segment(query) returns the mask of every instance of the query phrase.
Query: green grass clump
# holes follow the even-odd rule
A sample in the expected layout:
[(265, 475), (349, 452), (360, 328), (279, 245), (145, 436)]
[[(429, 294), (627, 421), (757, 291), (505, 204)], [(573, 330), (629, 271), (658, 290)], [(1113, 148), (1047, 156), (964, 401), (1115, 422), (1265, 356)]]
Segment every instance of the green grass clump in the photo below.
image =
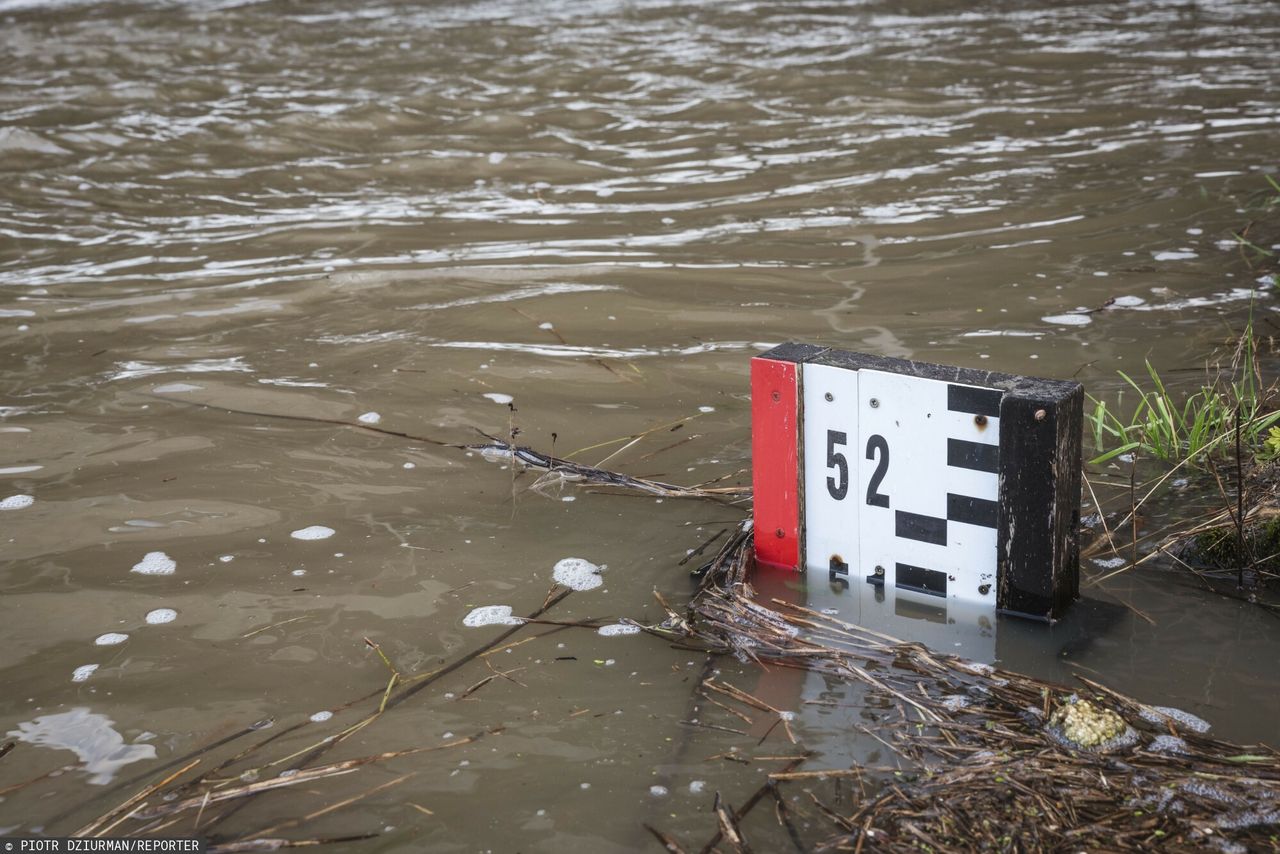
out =
[(1138, 396), (1138, 403), (1127, 419), (1104, 401), (1090, 397), (1092, 408), (1086, 415), (1086, 422), (1092, 434), (1095, 449), (1101, 453), (1090, 462), (1103, 463), (1123, 454), (1136, 453), (1166, 462), (1202, 463), (1213, 454), (1235, 452), (1238, 428), (1241, 453), (1260, 459), (1280, 458), (1280, 429), (1272, 431), (1280, 416), (1269, 404), (1273, 389), (1263, 387), (1251, 318), (1236, 349), (1235, 367), (1232, 381), (1209, 384), (1180, 401), (1167, 387), (1155, 367), (1145, 362), (1151, 386), (1147, 389), (1124, 371), (1118, 374)]

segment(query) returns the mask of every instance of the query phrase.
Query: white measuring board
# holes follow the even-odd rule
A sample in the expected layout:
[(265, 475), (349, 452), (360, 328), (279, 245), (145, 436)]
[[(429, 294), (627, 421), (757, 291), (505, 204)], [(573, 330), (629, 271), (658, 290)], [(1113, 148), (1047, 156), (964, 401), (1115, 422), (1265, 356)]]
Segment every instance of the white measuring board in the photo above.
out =
[(754, 551), (758, 565), (805, 572), (812, 595), (860, 599), (861, 588), (878, 589), (894, 611), (918, 598), (927, 610), (944, 606), (946, 622), (966, 622), (970, 611), (985, 620), (992, 611), (1048, 622), (1058, 620), (1079, 594), (1080, 469), (1084, 390), (1078, 383), (879, 356), (790, 341), (751, 358)]
[(1001, 391), (876, 370), (851, 371), (829, 366), (803, 365), (804, 510), (805, 563), (810, 585), (830, 586), (833, 592), (856, 585), (882, 585), (902, 597), (947, 608), (947, 602), (994, 609), (996, 601), (999, 406)]

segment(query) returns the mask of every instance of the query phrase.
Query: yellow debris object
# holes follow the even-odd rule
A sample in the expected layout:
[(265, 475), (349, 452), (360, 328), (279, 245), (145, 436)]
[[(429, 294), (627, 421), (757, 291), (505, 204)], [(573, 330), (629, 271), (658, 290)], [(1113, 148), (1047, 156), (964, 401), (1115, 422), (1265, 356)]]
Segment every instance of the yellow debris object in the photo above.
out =
[(1088, 700), (1081, 699), (1071, 703), (1066, 703), (1058, 707), (1053, 713), (1050, 719), (1050, 724), (1058, 729), (1066, 739), (1083, 747), (1094, 747), (1109, 741), (1125, 732), (1127, 728), (1125, 721), (1115, 712), (1097, 705)]

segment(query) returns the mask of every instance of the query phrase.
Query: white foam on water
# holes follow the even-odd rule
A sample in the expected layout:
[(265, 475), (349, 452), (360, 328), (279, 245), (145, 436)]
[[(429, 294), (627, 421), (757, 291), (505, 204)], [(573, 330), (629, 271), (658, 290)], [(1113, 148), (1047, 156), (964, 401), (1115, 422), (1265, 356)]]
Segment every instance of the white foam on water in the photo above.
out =
[(1138, 296), (1128, 295), (1123, 295), (1113, 299), (1110, 304), (1113, 307), (1132, 307), (1145, 304), (1146, 300)]
[(544, 322), (539, 325), (539, 329), (548, 331), (554, 329), (553, 323), (549, 322)]
[[(1269, 810), (1242, 810), (1227, 814), (1217, 820), (1218, 827), (1225, 829), (1238, 829), (1250, 827), (1280, 824), (1280, 809), (1273, 809)], [(1231, 850), (1245, 852), (1249, 850), (1243, 846), (1238, 846)]]
[(306, 576), (306, 570), (300, 568), (292, 571), (292, 575), (296, 577)]
[(87, 681), (100, 666), (97, 664), (90, 664), (78, 667), (74, 670), (71, 681), (77, 683)]
[(0, 475), (24, 474), (40, 470), (45, 466), (42, 465), (29, 465), (25, 466), (20, 466), (0, 467)]
[(524, 619), (512, 616), (512, 607), (505, 605), (492, 605), (474, 608), (463, 620), (463, 624), (468, 627), (482, 627), (492, 625), (520, 625), (524, 623)]
[(131, 572), (147, 575), (170, 575), (175, 572), (176, 564), (167, 554), (161, 551), (147, 553), (144, 558), (132, 567)]
[(378, 424), (381, 420), (381, 414), (371, 411), (358, 416), (358, 421), (367, 424)]
[(699, 794), (705, 789), (706, 782), (702, 780), (694, 780), (689, 783), (688, 789), (691, 794)]
[(1219, 786), (1199, 779), (1189, 780), (1184, 779), (1178, 784), (1180, 788), (1200, 797), (1231, 805), (1239, 804), (1242, 800), (1234, 794)]
[(639, 634), (641, 630), (637, 626), (625, 624), (611, 624), (603, 626), (598, 629), (598, 634), (604, 636), (609, 637)]
[(1191, 751), (1186, 741), (1179, 737), (1167, 734), (1161, 734), (1156, 736), (1148, 746), (1149, 751), (1161, 753), (1189, 755)]
[(502, 404), (503, 405), (512, 403), (514, 399), (511, 395), (500, 393), (485, 393), (482, 396), (498, 404)]
[(150, 611), (145, 618), (146, 623), (153, 625), (167, 624), (174, 621), (178, 615), (175, 610), (167, 608), (161, 608)]
[(1092, 319), (1088, 314), (1066, 314), (1046, 316), (1040, 319), (1044, 322), (1058, 325), (1071, 326), (1083, 326), (1091, 323)]
[(15, 426), (0, 426), (0, 433), (29, 433), (31, 432), (30, 428)]
[(553, 578), (556, 583), (575, 591), (584, 591), (593, 589), (602, 585), (603, 581), (600, 575), (601, 568), (593, 563), (580, 558), (566, 558), (558, 561), (553, 570)]
[(181, 382), (176, 382), (156, 386), (151, 390), (155, 393), (182, 393), (202, 390), (204, 387), (200, 385)]
[(1109, 558), (1091, 558), (1092, 562), (1097, 566), (1108, 569), (1116, 568), (1125, 564), (1128, 561), (1122, 557), (1116, 556)]
[(1041, 331), (1013, 330), (997, 330), (984, 328), (962, 333), (960, 337), (1015, 337), (1040, 338), (1045, 334)]
[(129, 635), (121, 633), (109, 632), (99, 636), (94, 640), (95, 645), (102, 646), (109, 646), (121, 644), (127, 640)]
[(659, 785), (652, 785), (649, 790), (650, 794), (655, 797), (664, 797), (668, 794), (668, 790), (666, 787)]
[(407, 470), (416, 468), (416, 465), (412, 462), (405, 462), (402, 467)]
[(223, 563), (227, 563), (231, 562), (235, 559), (234, 555), (227, 554), (219, 556), (218, 560)]
[(82, 762), (80, 769), (89, 775), (88, 784), (99, 786), (110, 783), (118, 770), (127, 764), (156, 758), (156, 747), (146, 744), (126, 744), (122, 735), (114, 729), (112, 720), (104, 715), (90, 712), (88, 708), (79, 707), (66, 712), (37, 717), (32, 721), (22, 722), (6, 734), (29, 744), (59, 750), (72, 750)]
[(321, 723), (333, 718), (333, 712), (325, 710), (312, 714), (309, 719), (312, 722)]
[(1196, 716), (1177, 708), (1160, 706), (1144, 706), (1140, 711), (1140, 715), (1143, 719), (1158, 725), (1164, 725), (1167, 719), (1187, 729), (1197, 733), (1204, 733), (1209, 731), (1211, 727), (1208, 722)]
[(1180, 249), (1176, 251), (1162, 251), (1153, 253), (1154, 260), (1163, 261), (1190, 260), (1199, 257), (1197, 252), (1187, 249)]
[(709, 413), (715, 411), (715, 406), (708, 406), (704, 405), (698, 407), (698, 411), (702, 413)]
[(290, 536), (295, 539), (304, 540), (316, 540), (329, 538), (336, 533), (334, 529), (324, 526), (315, 525), (293, 531)]
[(13, 510), (24, 509), (31, 506), (34, 502), (34, 497), (29, 495), (19, 494), (0, 500), (0, 510)]

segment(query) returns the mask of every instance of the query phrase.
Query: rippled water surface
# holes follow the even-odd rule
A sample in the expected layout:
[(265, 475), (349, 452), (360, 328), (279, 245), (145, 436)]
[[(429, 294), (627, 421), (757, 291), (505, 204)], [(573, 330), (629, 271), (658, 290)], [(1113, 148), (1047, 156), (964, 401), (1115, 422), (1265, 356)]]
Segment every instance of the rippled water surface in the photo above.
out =
[[(1280, 117), (1280, 11), (1268, 2), (1016, 3), (331, 2), (52, 3), (0, 0), (0, 674), (1, 791), (67, 765), (71, 769), (1, 796), (0, 829), (72, 831), (143, 785), (105, 789), (269, 717), (283, 756), (339, 731), (368, 712), (389, 675), (367, 636), (406, 674), (427, 672), (494, 638), (503, 627), (463, 625), (474, 608), (502, 604), (527, 614), (543, 602), (556, 563), (572, 556), (602, 566), (603, 585), (571, 594), (553, 616), (662, 619), (652, 589), (681, 602), (690, 589), (683, 555), (743, 515), (740, 507), (604, 495), (570, 486), (534, 494), (500, 462), (433, 444), (518, 429), (529, 444), (626, 470), (680, 482), (749, 478), (748, 357), (782, 340), (1079, 380), (1107, 395), (1147, 357), (1172, 370), (1195, 369), (1249, 310), (1271, 317), (1271, 288), (1231, 240), (1274, 167)], [(705, 811), (716, 789), (739, 804), (776, 763), (706, 760), (729, 749), (782, 755), (792, 745), (685, 726), (703, 658), (644, 636), (564, 630), (465, 666), (346, 742), (335, 758), (431, 745), (503, 725), (502, 735), (260, 799), (210, 832), (245, 834), (411, 773), (411, 777), (307, 828), (302, 835), (382, 834), (350, 850), (624, 851), (653, 847), (646, 820), (699, 845), (715, 828)], [(1144, 568), (1094, 584), (1068, 630), (1000, 626), (998, 654), (1010, 667), (1067, 680), (1076, 671), (1211, 720), (1225, 738), (1275, 742), (1279, 622), (1251, 606), (1198, 591), (1168, 569)], [(741, 684), (801, 712), (796, 730), (830, 762), (873, 746), (834, 708), (802, 705), (832, 687), (719, 662)], [(667, 424), (633, 446), (602, 443)], [(408, 438), (333, 423), (371, 424)]]

